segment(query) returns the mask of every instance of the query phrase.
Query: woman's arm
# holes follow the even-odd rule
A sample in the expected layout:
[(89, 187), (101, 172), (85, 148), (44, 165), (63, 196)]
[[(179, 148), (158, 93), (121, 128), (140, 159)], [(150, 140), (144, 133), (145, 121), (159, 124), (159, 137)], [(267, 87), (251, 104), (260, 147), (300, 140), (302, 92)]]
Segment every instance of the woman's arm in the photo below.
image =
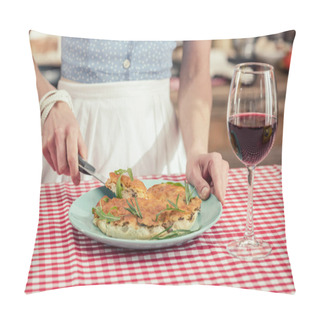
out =
[(180, 85), (178, 99), (178, 104), (179, 118), (182, 132), (188, 157), (200, 153), (207, 153), (208, 149), (208, 140), (210, 120), (212, 100), (211, 85), (209, 70), (209, 57), (211, 41), (189, 41), (184, 43), (183, 48), (183, 55), (180, 73)]
[(180, 73), (180, 85), (178, 99), (178, 116), (186, 150), (187, 156), (187, 164), (186, 173), (188, 181), (195, 186), (200, 196), (204, 199), (208, 198), (210, 191), (216, 195), (223, 204), (227, 182), (227, 177), (229, 166), (227, 162), (223, 160), (220, 154), (215, 152), (208, 154), (208, 143), (212, 101), (212, 96), (211, 81), (209, 72), (210, 68), (210, 55), (211, 41), (186, 41), (183, 46), (183, 55)]
[[(86, 158), (87, 154), (87, 150), (81, 135), (78, 123), (68, 104), (62, 101), (57, 101), (51, 110), (42, 128), (42, 150), (45, 158), (53, 169), (59, 174), (63, 174), (71, 176), (73, 183), (76, 184), (80, 184), (80, 176), (78, 168), (78, 152), (82, 157)], [(36, 82), (39, 100), (48, 92), (56, 89), (42, 75), (34, 60), (35, 73), (36, 75)]]
[(34, 59), (33, 60), (34, 67), (35, 71), (36, 79), (36, 85), (38, 94), (39, 102), (43, 96), (48, 92), (57, 89), (52, 85), (51, 85), (47, 79), (42, 75)]

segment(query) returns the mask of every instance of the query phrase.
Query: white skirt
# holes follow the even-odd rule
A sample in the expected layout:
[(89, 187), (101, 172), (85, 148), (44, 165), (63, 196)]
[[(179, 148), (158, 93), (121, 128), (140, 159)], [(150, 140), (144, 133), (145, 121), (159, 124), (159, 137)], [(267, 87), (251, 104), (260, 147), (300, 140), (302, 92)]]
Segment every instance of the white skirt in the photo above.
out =
[[(75, 115), (78, 121), (80, 129), (88, 150), (88, 156), (87, 161), (93, 165), (100, 173), (108, 177), (110, 172), (119, 169), (131, 168), (135, 176), (159, 174), (181, 174), (185, 172), (186, 166), (186, 155), (175, 112), (170, 100), (170, 83), (168, 78), (163, 80), (157, 80), (122, 82), (118, 82), (98, 84), (83, 84), (60, 80), (57, 88), (67, 90), (72, 98)], [(71, 181), (70, 177), (57, 175), (43, 157), (42, 183), (46, 183), (66, 181)], [(93, 179), (89, 176), (80, 175), (82, 180)]]

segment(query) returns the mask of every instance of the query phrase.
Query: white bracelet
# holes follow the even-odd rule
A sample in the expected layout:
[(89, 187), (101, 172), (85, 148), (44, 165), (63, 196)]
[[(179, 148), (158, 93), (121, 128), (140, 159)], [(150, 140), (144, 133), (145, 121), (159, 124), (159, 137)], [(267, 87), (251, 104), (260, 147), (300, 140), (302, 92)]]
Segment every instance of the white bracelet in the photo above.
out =
[(51, 91), (50, 91), (45, 94), (41, 99), (39, 102), (40, 106), (40, 108), (41, 114), (43, 110), (41, 110), (41, 106), (42, 106), (44, 101), (50, 96), (56, 92), (57, 91), (56, 89)]
[(43, 126), (49, 113), (57, 101), (62, 101), (66, 102), (72, 111), (73, 111), (72, 99), (68, 92), (64, 90), (54, 90), (45, 94), (40, 101), (41, 122)]

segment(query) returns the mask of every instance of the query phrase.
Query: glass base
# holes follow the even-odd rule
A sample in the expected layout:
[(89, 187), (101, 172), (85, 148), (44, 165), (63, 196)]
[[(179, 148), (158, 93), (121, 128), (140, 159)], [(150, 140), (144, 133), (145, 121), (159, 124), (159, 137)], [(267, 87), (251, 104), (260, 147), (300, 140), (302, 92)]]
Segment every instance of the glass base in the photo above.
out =
[(232, 241), (232, 242), (227, 245), (227, 249), (229, 253), (233, 256), (242, 260), (250, 261), (262, 259), (266, 257), (271, 253), (272, 249), (272, 247), (268, 243), (261, 240), (255, 240), (257, 239), (250, 240), (243, 238), (241, 239)]

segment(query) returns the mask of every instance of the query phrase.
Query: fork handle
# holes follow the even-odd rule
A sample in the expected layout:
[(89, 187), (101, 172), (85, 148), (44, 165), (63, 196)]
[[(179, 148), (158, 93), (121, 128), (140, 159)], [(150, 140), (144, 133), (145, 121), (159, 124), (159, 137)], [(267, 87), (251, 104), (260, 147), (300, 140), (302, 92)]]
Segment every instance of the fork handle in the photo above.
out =
[(82, 167), (87, 168), (89, 171), (94, 172), (95, 172), (95, 168), (90, 164), (83, 159), (80, 155), (78, 155), (79, 171), (84, 174), (89, 175), (90, 175), (89, 173), (82, 169)]

